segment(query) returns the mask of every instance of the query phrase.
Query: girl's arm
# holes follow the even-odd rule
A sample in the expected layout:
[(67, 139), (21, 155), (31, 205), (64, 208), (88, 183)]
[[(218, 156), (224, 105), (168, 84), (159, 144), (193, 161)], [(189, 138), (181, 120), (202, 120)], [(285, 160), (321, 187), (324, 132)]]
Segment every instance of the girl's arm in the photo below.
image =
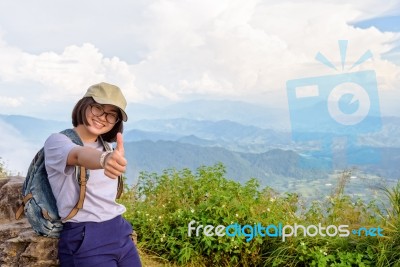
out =
[[(101, 169), (100, 159), (103, 152), (90, 147), (77, 146), (70, 150), (67, 160), (67, 165), (73, 165), (82, 166), (88, 169)], [(107, 155), (104, 161), (104, 174), (110, 178), (114, 179), (121, 175), (126, 169), (127, 161), (124, 156), (124, 151), (122, 135), (121, 133), (117, 133), (117, 146), (115, 150), (111, 153)]]

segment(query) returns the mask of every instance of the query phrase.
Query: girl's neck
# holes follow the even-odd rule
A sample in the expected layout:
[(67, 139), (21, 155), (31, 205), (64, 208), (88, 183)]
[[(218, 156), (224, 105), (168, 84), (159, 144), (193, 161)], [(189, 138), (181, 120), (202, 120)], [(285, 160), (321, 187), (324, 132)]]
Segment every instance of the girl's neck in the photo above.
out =
[(92, 142), (96, 142), (98, 137), (97, 135), (94, 135), (88, 131), (84, 125), (79, 125), (73, 129), (78, 133), (78, 134), (82, 141), (82, 142), (87, 143)]

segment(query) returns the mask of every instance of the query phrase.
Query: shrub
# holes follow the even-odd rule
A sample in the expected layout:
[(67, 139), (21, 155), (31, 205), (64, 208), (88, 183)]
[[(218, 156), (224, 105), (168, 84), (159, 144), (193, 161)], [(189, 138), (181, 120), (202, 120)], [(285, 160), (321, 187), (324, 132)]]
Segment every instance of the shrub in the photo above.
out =
[(162, 257), (179, 264), (198, 263), (208, 266), (234, 265), (252, 266), (260, 263), (262, 258), (261, 251), (262, 246), (270, 246), (258, 236), (250, 242), (246, 242), (245, 238), (238, 238), (198, 235), (193, 232), (191, 237), (188, 236), (188, 223), (194, 220), (196, 225), (228, 225), (236, 223), (240, 224), (273, 223), (290, 220), (295, 215), (294, 195), (289, 195), (280, 199), (272, 189), (260, 190), (258, 180), (250, 179), (245, 185), (224, 178), (225, 168), (221, 163), (211, 167), (201, 167), (194, 173), (186, 168), (180, 171), (172, 170), (164, 171), (161, 175), (145, 173), (141, 174), (138, 185), (134, 188), (136, 192), (135, 199), (125, 200), (124, 204), (130, 206), (129, 210), (125, 215), (127, 219), (131, 221), (138, 234), (138, 241), (145, 244), (145, 248), (156, 253)]
[(1, 157), (0, 158), (0, 178), (5, 178), (7, 175), (7, 171), (5, 167), (4, 163)]
[[(377, 208), (374, 202), (366, 203), (360, 200), (353, 201), (350, 197), (344, 194), (344, 187), (350, 172), (346, 171), (339, 176), (338, 185), (331, 195), (320, 201), (316, 201), (307, 208), (301, 205), (300, 196), (294, 193), (279, 193), (270, 187), (262, 188), (255, 178), (243, 184), (225, 178), (225, 168), (221, 163), (210, 167), (204, 166), (198, 168), (195, 172), (185, 169), (178, 171), (174, 169), (166, 170), (161, 174), (151, 173), (141, 173), (137, 186), (127, 189), (122, 201), (128, 209), (124, 216), (135, 226), (140, 247), (162, 258), (179, 265), (202, 266), (386, 266), (398, 263), (399, 245), (399, 209), (394, 208), (390, 224)], [(188, 237), (188, 223), (194, 220), (193, 226), (220, 225), (228, 226), (236, 223), (240, 225), (254, 225), (260, 222), (263, 226), (280, 224), (323, 225), (349, 225), (350, 232), (353, 227), (385, 227), (385, 238), (366, 236), (350, 235), (346, 237), (318, 236), (312, 237), (300, 235), (288, 238), (283, 243), (281, 238), (255, 236), (248, 243), (245, 236), (207, 236), (201, 233), (197, 237), (194, 230)], [(392, 197), (398, 206), (400, 196), (400, 184)]]

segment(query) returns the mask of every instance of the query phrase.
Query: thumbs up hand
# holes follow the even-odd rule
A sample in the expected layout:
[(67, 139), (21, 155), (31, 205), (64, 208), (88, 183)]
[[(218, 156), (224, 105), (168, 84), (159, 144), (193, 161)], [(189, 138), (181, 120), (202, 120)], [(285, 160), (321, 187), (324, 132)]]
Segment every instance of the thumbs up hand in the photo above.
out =
[(121, 154), (123, 156), (124, 156), (124, 152), (123, 137), (121, 133), (117, 133), (117, 142), (116, 149), (114, 150), (118, 150)]
[(106, 156), (104, 166), (104, 174), (110, 178), (115, 179), (119, 176), (126, 171), (127, 160), (126, 160), (124, 156), (124, 152), (123, 137), (121, 133), (117, 133), (117, 144), (115, 150), (111, 153)]

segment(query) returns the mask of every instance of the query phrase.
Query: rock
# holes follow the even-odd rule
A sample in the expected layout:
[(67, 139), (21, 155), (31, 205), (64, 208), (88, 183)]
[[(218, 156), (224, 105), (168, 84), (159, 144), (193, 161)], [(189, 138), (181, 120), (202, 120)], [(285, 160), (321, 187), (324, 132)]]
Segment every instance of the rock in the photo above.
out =
[[(58, 247), (58, 239), (39, 236), (34, 232), (26, 218), (22, 218), (18, 220), (15, 219), (15, 213), (22, 202), (21, 190), (24, 179), (23, 177), (9, 177), (4, 179), (0, 179), (0, 267), (48, 267), (59, 266), (57, 257)], [(136, 244), (137, 239), (135, 231), (132, 237)]]
[(24, 178), (22, 177), (9, 177), (11, 178), (0, 179), (0, 216), (1, 220), (5, 220), (9, 221), (14, 219), (15, 215), (15, 211), (21, 202), (21, 189)]
[(58, 266), (57, 249), (58, 239), (43, 237), (36, 235), (30, 226), (26, 218), (15, 220), (15, 213), (21, 202), (21, 189), (24, 177), (9, 177), (5, 179), (0, 179), (0, 267), (27, 267), (31, 266), (40, 267)]

